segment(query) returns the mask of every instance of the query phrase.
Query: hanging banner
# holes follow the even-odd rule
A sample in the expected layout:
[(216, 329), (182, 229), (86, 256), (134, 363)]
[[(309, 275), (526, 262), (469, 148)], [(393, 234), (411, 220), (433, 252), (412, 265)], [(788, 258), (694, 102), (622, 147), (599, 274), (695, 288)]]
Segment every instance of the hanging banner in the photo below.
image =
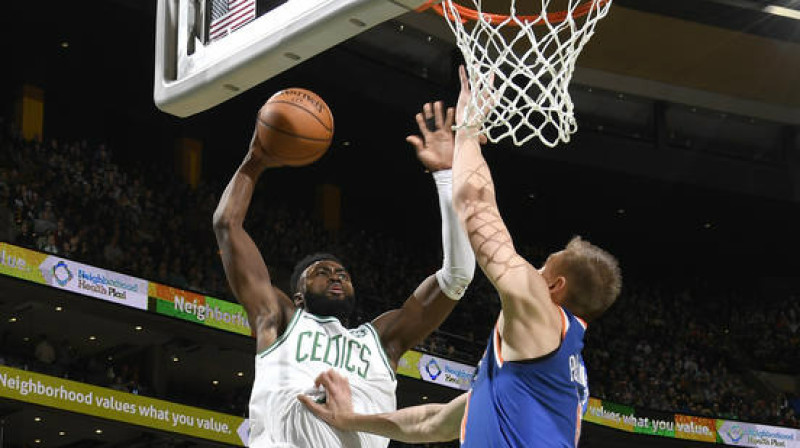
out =
[[(586, 421), (622, 430), (629, 432), (633, 432), (638, 420), (635, 415), (632, 407), (617, 404), (603, 401), (595, 398), (590, 398), (586, 412), (583, 418)], [(642, 422), (644, 426), (647, 422)]]
[(422, 353), (411, 350), (405, 353), (398, 362), (397, 369), (397, 374), (417, 379), (422, 379), (419, 370), (419, 363)]
[(633, 407), (621, 405), (594, 398), (590, 398), (587, 410), (583, 417), (584, 421), (629, 432), (680, 439), (737, 446), (764, 448), (770, 447), (793, 448), (800, 448), (800, 430), (789, 428), (770, 426), (654, 411), (633, 409)]
[(165, 315), (211, 327), (248, 336), (252, 335), (245, 310), (240, 304), (222, 300), (192, 292), (171, 287), (150, 281), (149, 288), (149, 295), (155, 299), (155, 306), (154, 311), (159, 314)]
[(675, 438), (715, 443), (717, 441), (716, 420), (709, 418), (676, 414), (674, 418), (675, 424)]
[(38, 268), (38, 267), (49, 255), (4, 243), (0, 243), (0, 273), (9, 276), (41, 284), (46, 284), (44, 278)]
[(423, 380), (456, 389), (467, 390), (471, 387), (471, 384), (476, 368), (472, 366), (441, 358), (422, 353), (418, 362), (418, 373)]
[(762, 448), (772, 447), (793, 448), (800, 448), (800, 430), (741, 422), (721, 420), (717, 420), (717, 425), (718, 441), (727, 445), (738, 446)]
[(0, 397), (97, 417), (190, 436), (240, 446), (246, 446), (249, 425), (248, 421), (240, 417), (114, 390), (4, 366), (0, 366)]
[(147, 310), (147, 281), (126, 275), (69, 260), (56, 256), (45, 254), (0, 242), (0, 273), (79, 294), (143, 310)]

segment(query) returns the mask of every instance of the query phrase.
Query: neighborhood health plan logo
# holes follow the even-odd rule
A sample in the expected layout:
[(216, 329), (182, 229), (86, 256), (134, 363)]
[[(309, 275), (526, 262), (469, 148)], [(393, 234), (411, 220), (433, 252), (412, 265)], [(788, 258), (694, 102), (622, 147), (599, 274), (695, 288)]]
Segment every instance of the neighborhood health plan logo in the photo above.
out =
[(743, 422), (725, 421), (723, 420), (717, 431), (723, 442), (730, 445), (757, 447), (772, 447), (795, 448), (800, 446), (797, 442), (800, 432), (794, 429), (772, 426), (754, 424)]
[(74, 277), (67, 264), (63, 260), (60, 261), (52, 267), (52, 271), (53, 277), (57, 284), (62, 287), (65, 287)]
[(147, 281), (122, 274), (54, 256), (47, 256), (39, 265), (39, 270), (45, 283), (53, 287), (96, 298), (140, 309), (147, 310)]
[(442, 371), (435, 359), (431, 358), (427, 364), (426, 363), (425, 369), (429, 376), (432, 380), (436, 380), (438, 376), (442, 373)]
[(734, 443), (738, 443), (741, 439), (744, 433), (744, 431), (742, 427), (738, 425), (735, 424), (729, 428), (727, 432), (730, 438)]

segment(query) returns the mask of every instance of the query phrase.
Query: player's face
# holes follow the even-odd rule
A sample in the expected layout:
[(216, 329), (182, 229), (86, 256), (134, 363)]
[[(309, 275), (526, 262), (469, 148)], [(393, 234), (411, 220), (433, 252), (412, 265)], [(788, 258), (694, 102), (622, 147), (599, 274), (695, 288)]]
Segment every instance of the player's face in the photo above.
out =
[(331, 260), (322, 260), (313, 264), (306, 269), (303, 280), (304, 288), (303, 297), (308, 311), (315, 314), (335, 316), (340, 318), (347, 317), (354, 307), (354, 290), (349, 273), (341, 264)]

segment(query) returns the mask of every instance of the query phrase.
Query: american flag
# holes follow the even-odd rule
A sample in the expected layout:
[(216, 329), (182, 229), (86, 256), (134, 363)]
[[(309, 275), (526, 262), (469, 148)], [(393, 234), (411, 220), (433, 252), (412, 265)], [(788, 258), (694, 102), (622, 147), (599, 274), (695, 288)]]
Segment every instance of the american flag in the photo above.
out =
[(212, 19), (209, 31), (210, 40), (213, 41), (226, 36), (256, 18), (256, 0), (212, 0)]

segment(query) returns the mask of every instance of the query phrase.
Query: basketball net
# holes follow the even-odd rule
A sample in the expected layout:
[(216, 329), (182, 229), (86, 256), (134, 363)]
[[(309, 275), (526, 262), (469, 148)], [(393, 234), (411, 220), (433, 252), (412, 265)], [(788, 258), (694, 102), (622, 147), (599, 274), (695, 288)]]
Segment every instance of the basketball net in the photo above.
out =
[(517, 15), (516, 0), (511, 0), (509, 15), (486, 13), (482, 12), (482, 0), (470, 0), (475, 7), (474, 11), (451, 0), (445, 0), (437, 9), (444, 16), (455, 35), (457, 44), (464, 57), (472, 91), (464, 122), (458, 123), (457, 127), (479, 127), (489, 141), (496, 142), (510, 137), (517, 147), (537, 137), (549, 148), (568, 141), (577, 128), (572, 102), (568, 90), (578, 55), (594, 33), (597, 22), (608, 13), (612, 0), (569, 0), (567, 11), (547, 14), (552, 0), (530, 0), (541, 3), (541, 12), (535, 16)]

